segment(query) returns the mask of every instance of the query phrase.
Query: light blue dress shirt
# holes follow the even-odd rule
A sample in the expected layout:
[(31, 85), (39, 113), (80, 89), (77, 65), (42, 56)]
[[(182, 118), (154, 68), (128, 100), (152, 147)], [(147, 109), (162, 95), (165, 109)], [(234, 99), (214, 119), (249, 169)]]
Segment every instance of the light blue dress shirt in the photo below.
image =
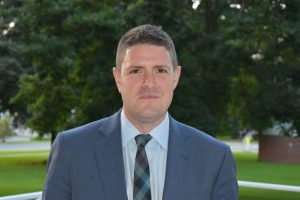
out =
[[(153, 137), (148, 143), (145, 148), (149, 164), (150, 171), (150, 175), (151, 191), (152, 200), (162, 200), (165, 178), (168, 146), (169, 130), (169, 118), (168, 113), (163, 121), (159, 125), (154, 128), (148, 133)], [(140, 134), (144, 134), (139, 131), (127, 118), (122, 109), (121, 116), (121, 125), (122, 145), (124, 162), (126, 185), (128, 200), (133, 200), (133, 188), (134, 172), (135, 158), (137, 150), (137, 146), (134, 139), (136, 135)]]

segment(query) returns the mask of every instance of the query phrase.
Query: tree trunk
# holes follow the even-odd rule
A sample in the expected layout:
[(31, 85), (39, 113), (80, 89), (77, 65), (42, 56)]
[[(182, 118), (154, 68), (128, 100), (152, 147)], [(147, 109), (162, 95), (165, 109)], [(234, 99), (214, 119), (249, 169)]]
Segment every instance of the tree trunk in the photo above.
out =
[(205, 32), (209, 33), (213, 33), (214, 32), (217, 30), (217, 14), (218, 16), (217, 5), (216, 0), (206, 0), (205, 3)]
[(51, 143), (52, 145), (57, 135), (57, 132), (55, 131), (51, 131)]

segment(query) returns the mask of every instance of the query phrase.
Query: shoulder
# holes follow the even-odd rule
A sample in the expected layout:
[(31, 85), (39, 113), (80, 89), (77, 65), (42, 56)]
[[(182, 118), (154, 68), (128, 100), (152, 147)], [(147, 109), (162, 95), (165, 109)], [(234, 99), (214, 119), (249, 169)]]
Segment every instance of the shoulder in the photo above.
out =
[(81, 143), (87, 143), (94, 142), (104, 137), (105, 135), (105, 130), (109, 130), (111, 127), (116, 125), (116, 121), (119, 117), (119, 112), (118, 112), (113, 115), (84, 125), (68, 130), (64, 131), (59, 134), (57, 139), (59, 140), (63, 140), (66, 144), (71, 144), (76, 143), (77, 145)]
[(76, 140), (80, 141), (88, 139), (92, 139), (97, 136), (99, 136), (99, 128), (101, 125), (106, 119), (101, 119), (96, 121), (95, 121), (72, 129), (63, 131), (64, 132), (59, 133), (59, 137), (64, 139), (65, 140), (69, 141)]
[(95, 145), (94, 144), (106, 137), (105, 133), (104, 133), (102, 128), (107, 129), (108, 124), (109, 125), (113, 126), (113, 120), (117, 114), (112, 115), (112, 116), (95, 121), (69, 130), (64, 131), (59, 133), (52, 146), (51, 150), (53, 155), (59, 154), (65, 157), (64, 160), (71, 160), (80, 155), (90, 155), (93, 150)]
[[(197, 129), (187, 125), (181, 123), (174, 120), (174, 126), (177, 130), (175, 131), (182, 142), (181, 148), (184, 150), (185, 154), (189, 159), (193, 166), (197, 167), (201, 166), (205, 168), (213, 173), (218, 173), (218, 171), (224, 168), (229, 168), (235, 171), (235, 163), (233, 155), (229, 146), (228, 145)], [(194, 170), (197, 171), (197, 169)]]
[(228, 150), (229, 146), (206, 133), (202, 131), (195, 128), (172, 119), (171, 127), (173, 127), (173, 129), (178, 129), (174, 131), (178, 133), (188, 148), (192, 149), (193, 150), (209, 150), (212, 154), (213, 152), (218, 153), (223, 152)]

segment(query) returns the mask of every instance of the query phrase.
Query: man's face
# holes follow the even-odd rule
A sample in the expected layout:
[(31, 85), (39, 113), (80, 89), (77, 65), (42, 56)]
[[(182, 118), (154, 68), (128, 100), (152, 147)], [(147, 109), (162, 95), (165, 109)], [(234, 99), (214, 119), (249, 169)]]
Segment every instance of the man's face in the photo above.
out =
[(132, 123), (153, 124), (159, 122), (164, 118), (173, 98), (173, 92), (177, 85), (180, 76), (181, 68), (177, 67), (175, 71), (173, 69), (170, 54), (164, 47), (146, 44), (139, 44), (131, 47), (126, 50), (123, 61), (121, 65), (121, 73), (118, 69), (114, 68), (113, 72), (116, 83), (123, 100), (124, 111), (127, 117)]

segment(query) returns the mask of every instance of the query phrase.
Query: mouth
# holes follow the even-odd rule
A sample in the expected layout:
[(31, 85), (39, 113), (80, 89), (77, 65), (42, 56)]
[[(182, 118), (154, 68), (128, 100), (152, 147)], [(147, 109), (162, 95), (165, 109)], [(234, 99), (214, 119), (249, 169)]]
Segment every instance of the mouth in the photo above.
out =
[(159, 97), (160, 96), (154, 95), (149, 95), (151, 94), (147, 95), (149, 94), (140, 96), (140, 99), (158, 99)]

